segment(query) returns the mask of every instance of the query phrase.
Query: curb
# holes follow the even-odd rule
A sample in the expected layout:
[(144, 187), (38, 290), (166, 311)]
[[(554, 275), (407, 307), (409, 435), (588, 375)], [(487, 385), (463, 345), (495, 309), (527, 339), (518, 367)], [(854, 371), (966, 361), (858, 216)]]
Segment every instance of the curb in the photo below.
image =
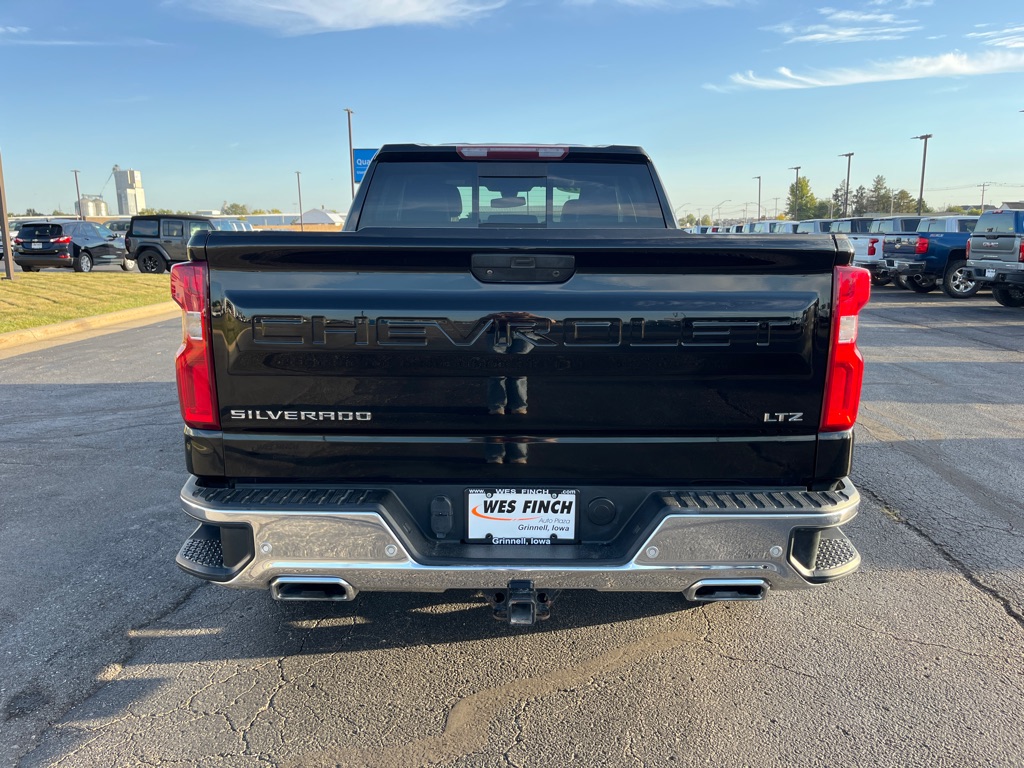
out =
[(172, 318), (180, 313), (180, 308), (172, 300), (158, 304), (123, 310), (105, 314), (0, 334), (0, 350), (52, 339), (123, 323), (141, 320), (155, 322), (159, 320)]

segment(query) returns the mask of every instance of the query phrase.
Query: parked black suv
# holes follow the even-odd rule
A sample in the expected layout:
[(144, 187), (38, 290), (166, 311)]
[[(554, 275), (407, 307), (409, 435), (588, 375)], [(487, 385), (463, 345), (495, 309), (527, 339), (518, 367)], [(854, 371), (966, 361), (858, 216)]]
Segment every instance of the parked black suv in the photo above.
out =
[(966, 267), (973, 273), (974, 279), (989, 286), (996, 301), (1004, 306), (1013, 307), (1024, 307), (1024, 210), (1014, 209), (985, 210), (981, 215), (968, 242)]
[(82, 220), (51, 220), (23, 223), (14, 241), (15, 247), (14, 261), (25, 271), (33, 272), (45, 267), (73, 268), (76, 272), (90, 272), (96, 264), (120, 263), (123, 270), (128, 271), (134, 268), (135, 262), (127, 258), (127, 253), (121, 238), (105, 226)]
[(135, 260), (141, 272), (162, 273), (170, 269), (173, 264), (187, 260), (187, 244), (192, 235), (199, 231), (216, 230), (235, 230), (232, 219), (187, 215), (167, 215), (160, 214), (134, 216), (131, 220), (125, 239), (130, 258)]

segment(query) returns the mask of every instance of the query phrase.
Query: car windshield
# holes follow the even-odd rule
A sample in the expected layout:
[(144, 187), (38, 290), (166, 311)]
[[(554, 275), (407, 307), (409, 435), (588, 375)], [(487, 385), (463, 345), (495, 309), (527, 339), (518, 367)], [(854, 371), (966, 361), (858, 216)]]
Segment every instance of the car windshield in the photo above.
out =
[(210, 222), (213, 228), (219, 231), (233, 231), (236, 229), (233, 225), (232, 221), (224, 219), (215, 219)]
[(111, 229), (104, 225), (96, 225), (96, 228), (100, 236), (108, 238), (115, 238), (116, 235)]

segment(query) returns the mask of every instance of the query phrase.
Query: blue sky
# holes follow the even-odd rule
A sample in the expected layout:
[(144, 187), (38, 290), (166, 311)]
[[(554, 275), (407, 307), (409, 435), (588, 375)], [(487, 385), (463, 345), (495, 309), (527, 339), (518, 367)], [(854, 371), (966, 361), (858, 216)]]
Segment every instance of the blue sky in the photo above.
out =
[(0, 137), (10, 210), (69, 208), (74, 200), (73, 168), (79, 168), (83, 194), (102, 193), (116, 213), (113, 181), (106, 182), (113, 164), (141, 170), (149, 206), (177, 209), (217, 208), (224, 200), (265, 208), (297, 209), (295, 170), (302, 171), (303, 206), (346, 210), (350, 201), (346, 107), (352, 108), (355, 146), (372, 148), (388, 142), (524, 142), (641, 145), (652, 155), (678, 212), (708, 212), (720, 203), (723, 215), (755, 215), (759, 174), (764, 208), (781, 210), (797, 164), (821, 198), (846, 178), (845, 152), (853, 152), (851, 186), (868, 185), (877, 173), (917, 196), (923, 144), (910, 137), (930, 132), (925, 198), (932, 204), (980, 201), (982, 182), (991, 182), (985, 201), (1024, 200), (1024, 3), (1019, 1), (871, 0), (811, 3), (758, 0), (81, 0), (5, 0), (0, 5), (0, 67), (6, 87)]

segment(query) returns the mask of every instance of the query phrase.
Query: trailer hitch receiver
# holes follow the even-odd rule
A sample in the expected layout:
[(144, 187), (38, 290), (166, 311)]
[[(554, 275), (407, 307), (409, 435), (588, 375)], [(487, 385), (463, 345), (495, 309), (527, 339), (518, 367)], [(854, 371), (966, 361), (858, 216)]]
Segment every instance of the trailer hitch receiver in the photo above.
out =
[(514, 580), (509, 582), (507, 590), (493, 593), (491, 599), (494, 618), (505, 621), (514, 626), (530, 626), (541, 620), (549, 618), (553, 594), (536, 590), (531, 580)]

